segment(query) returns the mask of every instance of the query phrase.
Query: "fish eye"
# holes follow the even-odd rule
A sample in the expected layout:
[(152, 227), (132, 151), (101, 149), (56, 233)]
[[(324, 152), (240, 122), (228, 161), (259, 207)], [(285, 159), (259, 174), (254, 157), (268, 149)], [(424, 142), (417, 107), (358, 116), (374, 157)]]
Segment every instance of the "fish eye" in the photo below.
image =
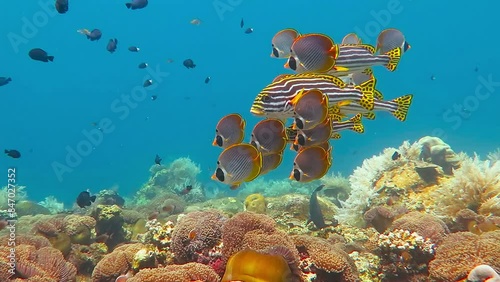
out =
[(304, 125), (301, 119), (297, 118), (295, 118), (295, 126), (296, 124), (297, 128), (302, 129), (304, 128)]
[(221, 168), (217, 168), (216, 173), (215, 172), (216, 177), (219, 181), (224, 182), (225, 178), (224, 173)]
[(274, 45), (273, 44), (272, 52), (274, 56), (278, 58), (279, 56), (279, 52), (275, 47), (274, 49)]
[(251, 141), (250, 144), (256, 148), (258, 149), (258, 146), (256, 142), (255, 141)]
[(220, 165), (220, 161), (217, 161), (217, 165)]
[(215, 132), (218, 133), (220, 131), (217, 129), (215, 129)]
[(219, 135), (217, 135), (216, 138), (216, 144), (220, 147), (224, 146), (223, 145), (223, 140), (221, 136)]
[(297, 143), (302, 146), (305, 146), (305, 136), (302, 134), (301, 134), (297, 136)]
[(267, 95), (265, 95), (262, 97), (262, 101), (264, 102), (268, 102), (270, 99), (271, 98)]
[(295, 71), (297, 68), (297, 64), (296, 59), (292, 56), (290, 56), (288, 62), (288, 64), (290, 68), (291, 69)]
[[(293, 148), (293, 150), (297, 151), (298, 153), (299, 149), (299, 145), (297, 144), (292, 144)], [(295, 166), (295, 163), (294, 164)]]
[(300, 181), (301, 177), (301, 174), (299, 170), (298, 169), (294, 169), (293, 172), (293, 176), (296, 181)]

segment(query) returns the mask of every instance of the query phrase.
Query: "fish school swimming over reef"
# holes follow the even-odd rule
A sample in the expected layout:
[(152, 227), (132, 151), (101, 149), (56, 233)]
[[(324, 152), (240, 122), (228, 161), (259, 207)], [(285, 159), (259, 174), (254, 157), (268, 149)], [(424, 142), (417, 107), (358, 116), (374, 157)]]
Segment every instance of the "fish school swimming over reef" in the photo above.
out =
[(277, 76), (257, 94), (250, 108), (251, 114), (265, 118), (253, 126), (250, 137), (244, 138), (246, 122), (239, 113), (231, 113), (221, 118), (216, 126), (213, 145), (222, 148), (212, 179), (228, 185), (232, 189), (236, 189), (243, 183), (248, 182), (277, 168), (281, 164), (286, 147), (296, 154), (293, 162), (290, 166), (290, 179), (299, 182), (308, 182), (319, 179), (325, 175), (333, 164), (332, 147), (329, 141), (340, 139), (342, 131), (349, 130), (359, 133), (364, 133), (363, 119), (374, 120), (379, 112), (387, 112), (400, 121), (405, 121), (413, 98), (413, 94), (405, 94), (395, 98), (387, 98), (376, 86), (377, 82), (372, 69), (378, 66), (394, 73), (404, 54), (411, 48), (403, 33), (396, 29), (385, 29), (379, 35), (375, 45), (366, 44), (354, 33), (347, 34), (340, 43), (336, 43), (327, 35), (314, 33), (301, 35), (296, 29), (284, 29), (275, 34), (272, 40), (271, 57), (284, 60), (284, 67), (294, 72), (290, 74), (281, 74)]

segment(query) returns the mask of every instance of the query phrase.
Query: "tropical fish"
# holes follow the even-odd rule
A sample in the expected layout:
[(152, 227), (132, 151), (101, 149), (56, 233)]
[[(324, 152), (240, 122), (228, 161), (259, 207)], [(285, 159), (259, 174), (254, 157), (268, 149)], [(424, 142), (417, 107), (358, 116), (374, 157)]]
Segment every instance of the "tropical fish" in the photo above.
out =
[(67, 12), (69, 8), (69, 5), (68, 0), (56, 0), (55, 3), (55, 7), (58, 12), (58, 13), (63, 14)]
[(335, 105), (329, 108), (329, 113), (339, 115), (343, 117), (352, 114), (356, 114), (361, 113), (365, 118), (370, 119), (375, 119), (374, 111), (385, 111), (390, 113), (397, 119), (401, 121), (405, 121), (408, 113), (409, 108), (412, 102), (413, 96), (412, 94), (408, 94), (388, 101), (386, 100), (374, 100), (374, 107), (372, 111), (367, 110), (354, 103), (346, 105), (342, 105), (341, 107)]
[(314, 180), (319, 179), (325, 175), (328, 171), (331, 165), (331, 151), (328, 151), (321, 147), (317, 146), (310, 147), (306, 147), (298, 152), (295, 158), (293, 168), (289, 179), (295, 180), (299, 182), (309, 182)]
[(211, 179), (230, 185), (230, 189), (236, 189), (244, 182), (249, 182), (256, 178), (260, 173), (262, 166), (262, 155), (253, 145), (240, 143), (232, 145), (225, 149), (219, 156), (217, 163), (217, 167)]
[(181, 195), (185, 195), (189, 193), (193, 188), (193, 186), (191, 185), (186, 185), (186, 187), (178, 193)]
[(42, 49), (38, 48), (34, 48), (29, 51), (29, 55), (31, 59), (38, 61), (47, 62), (53, 62), (54, 58), (54, 56), (49, 56), (47, 52)]
[(2, 86), (6, 85), (13, 80), (9, 77), (0, 77), (0, 86)]
[[(326, 151), (328, 152), (332, 150), (332, 146), (330, 145), (329, 141), (326, 141), (326, 142), (316, 145), (314, 145), (322, 148)], [(290, 148), (290, 149), (294, 151), (299, 152), (306, 148), (308, 148), (303, 146), (302, 146), (298, 144), (293, 144), (293, 142)]]
[(275, 34), (272, 40), (272, 50), (271, 57), (280, 58), (289, 58), (290, 54), (291, 47), (296, 38), (300, 35), (295, 29), (284, 29)]
[(319, 89), (313, 89), (308, 91), (302, 91), (297, 95), (294, 98), (291, 102), (294, 106), (294, 127), (299, 129), (306, 130), (311, 129), (321, 123), (327, 118), (328, 114), (328, 96), (323, 94)]
[(145, 8), (148, 4), (148, 0), (133, 0), (130, 2), (125, 4), (128, 9), (132, 9), (132, 10)]
[(316, 72), (323, 73), (329, 71), (334, 68), (336, 60), (339, 54), (338, 46), (334, 44), (333, 40), (328, 36), (321, 34), (307, 34), (305, 35), (301, 35), (295, 39), (291, 47), (290, 56), (287, 62), (284, 66), (293, 70), (298, 73), (311, 72)]
[(21, 153), (17, 150), (13, 149), (5, 149), (4, 152), (6, 155), (12, 158), (19, 158), (21, 157)]
[(244, 31), (245, 34), (249, 34), (253, 33), (254, 29), (250, 27), (248, 28)]
[(154, 82), (150, 79), (148, 80), (147, 80), (143, 83), (143, 87), (148, 87), (152, 85), (153, 83)]
[(114, 39), (110, 39), (108, 42), (108, 43), (106, 47), (107, 51), (111, 52), (109, 53), (114, 53), (116, 50), (118, 41), (115, 37)]
[(326, 118), (322, 123), (311, 129), (305, 130), (298, 130), (294, 143), (296, 145), (308, 147), (321, 144), (329, 140), (332, 133), (332, 128), (330, 119)]
[(232, 145), (237, 144), (242, 142), (244, 138), (244, 132), (246, 123), (242, 117), (238, 114), (229, 114), (220, 119), (220, 120), (216, 126), (216, 134), (212, 144), (219, 147), (226, 148)]
[(263, 175), (275, 169), (281, 164), (283, 157), (283, 152), (279, 152), (281, 153), (275, 153), (264, 155), (262, 157), (262, 167), (259, 175)]
[(252, 131), (250, 144), (256, 147), (263, 155), (279, 153), (283, 151), (286, 145), (287, 139), (286, 131), (283, 122), (277, 119), (266, 119), (257, 123), (254, 127)]
[(156, 165), (161, 165), (162, 158), (157, 154), (156, 153), (155, 159), (155, 161), (154, 159)]
[(337, 76), (343, 76), (362, 71), (368, 68), (379, 65), (385, 66), (389, 71), (394, 71), (399, 63), (402, 53), (401, 48), (397, 47), (385, 53), (377, 55), (375, 53), (375, 47), (370, 45), (363, 44), (359, 45), (339, 45), (339, 55), (334, 66), (339, 67), (330, 70), (326, 73)]
[(348, 100), (350, 105), (357, 105), (363, 108), (367, 111), (373, 110), (374, 100), (374, 96), (376, 80), (373, 76), (367, 81), (359, 85), (352, 86), (347, 84), (337, 77), (325, 74), (293, 74), (285, 77), (268, 85), (258, 94), (253, 103), (250, 110), (251, 113), (258, 116), (264, 116), (276, 118), (290, 118), (294, 116), (294, 106), (291, 102), (295, 96), (303, 91), (307, 91), (317, 89), (327, 96), (329, 105), (341, 105)]
[(392, 29), (387, 29), (382, 31), (379, 35), (377, 39), (376, 51), (382, 54), (387, 53), (396, 48), (400, 47), (403, 54), (411, 48), (410, 44), (406, 40), (404, 34), (400, 31), (396, 29), (390, 28)]
[(187, 59), (183, 61), (183, 65), (187, 68), (189, 69), (190, 68), (194, 68), (196, 67), (196, 63), (195, 65), (192, 59)]
[(99, 40), (102, 36), (102, 32), (98, 29), (94, 29), (91, 31), (90, 31), (87, 29), (80, 29), (76, 32), (86, 35), (87, 39), (92, 40), (90, 41), (95, 41)]
[(79, 194), (76, 200), (77, 205), (81, 208), (83, 208), (87, 206), (90, 206), (96, 199), (96, 195), (93, 195), (91, 196), (89, 191), (87, 190), (88, 191), (84, 191)]
[(140, 50), (141, 49), (135, 46), (131, 46), (127, 48), (129, 49), (128, 50), (131, 52), (139, 52)]
[(140, 69), (144, 69), (148, 67), (148, 64), (144, 62), (143, 62), (139, 64), (138, 67)]
[(306, 224), (313, 222), (315, 226), (319, 229), (325, 228), (327, 225), (324, 220), (324, 217), (320, 207), (319, 202), (317, 198), (317, 193), (322, 190), (322, 188), (326, 185), (320, 185), (312, 192), (309, 203), (309, 219), (308, 219)]

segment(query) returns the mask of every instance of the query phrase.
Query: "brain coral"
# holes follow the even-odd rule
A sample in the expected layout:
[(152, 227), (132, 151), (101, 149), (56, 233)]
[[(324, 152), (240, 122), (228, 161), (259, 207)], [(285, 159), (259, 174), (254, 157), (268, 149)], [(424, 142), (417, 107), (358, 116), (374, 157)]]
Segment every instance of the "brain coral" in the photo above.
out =
[(34, 246), (28, 245), (18, 245), (16, 248), (16, 255), (18, 255), (18, 259), (16, 263), (16, 270), (18, 277), (27, 278), (38, 276), (49, 278), (53, 281), (68, 282), (75, 281), (75, 277), (77, 271), (75, 266), (65, 260), (61, 252), (58, 250), (51, 247), (43, 247), (37, 250)]
[(467, 278), (468, 272), (478, 265), (485, 264), (492, 266), (496, 271), (500, 271), (500, 262), (499, 258), (500, 250), (500, 231), (485, 232), (479, 236), (469, 232), (460, 232), (451, 234), (444, 239), (437, 249), (435, 259), (429, 263), (429, 268), (430, 276), (433, 281), (458, 281)]
[(92, 282), (114, 282), (117, 277), (123, 274), (125, 274), (130, 270), (133, 259), (136, 252), (143, 248), (145, 245), (138, 243), (136, 244), (128, 244), (120, 246), (114, 249), (112, 253), (105, 255), (103, 259), (98, 262), (92, 273)]
[(187, 281), (214, 282), (220, 281), (220, 278), (211, 267), (198, 263), (189, 263), (181, 265), (169, 265), (163, 268), (144, 269), (140, 271), (133, 277), (126, 280), (129, 282), (156, 282), (160, 281), (165, 282), (182, 282)]
[(223, 244), (222, 253), (227, 259), (233, 254), (241, 250), (242, 248), (241, 244), (246, 234), (251, 231), (256, 230), (269, 234), (273, 233), (276, 229), (274, 220), (270, 217), (262, 214), (257, 214), (249, 212), (242, 212), (237, 214), (228, 220), (227, 220), (222, 229), (222, 240)]
[(411, 232), (415, 232), (419, 235), (426, 239), (428, 238), (432, 240), (432, 242), (437, 244), (443, 239), (445, 235), (449, 233), (448, 228), (445, 223), (436, 217), (429, 214), (418, 212), (411, 212), (404, 215), (400, 218), (394, 221), (390, 228), (392, 230), (402, 229), (403, 230), (407, 230)]
[(302, 259), (309, 259), (313, 266), (307, 266), (310, 268), (317, 268), (316, 273), (317, 277), (315, 281), (321, 282), (336, 281), (355, 282), (359, 281), (357, 269), (353, 261), (348, 254), (336, 246), (321, 238), (304, 235), (296, 235), (291, 237), (300, 253)]
[(203, 253), (204, 250), (208, 251), (220, 242), (222, 235), (222, 227), (227, 218), (219, 212), (215, 210), (210, 210), (208, 211), (200, 211), (192, 212), (188, 214), (180, 220), (173, 231), (171, 247), (177, 261), (181, 263), (192, 262), (197, 260), (197, 253)]

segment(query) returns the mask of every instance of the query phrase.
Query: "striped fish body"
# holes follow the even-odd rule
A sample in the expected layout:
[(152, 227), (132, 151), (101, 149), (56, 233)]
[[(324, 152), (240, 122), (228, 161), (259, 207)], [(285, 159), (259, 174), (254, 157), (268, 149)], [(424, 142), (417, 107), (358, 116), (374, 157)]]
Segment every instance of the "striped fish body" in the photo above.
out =
[(383, 111), (391, 113), (394, 117), (401, 121), (405, 121), (407, 116), (408, 111), (412, 101), (413, 95), (409, 94), (397, 98), (392, 100), (374, 100), (374, 107), (372, 111), (370, 111), (360, 106), (355, 104), (351, 104), (335, 108), (335, 105), (329, 113), (330, 114), (338, 114), (342, 116), (361, 114), (365, 117), (369, 119), (375, 119), (374, 111)]
[(375, 47), (368, 45), (339, 45), (339, 55), (336, 61), (335, 66), (346, 68), (349, 70), (345, 71), (339, 71), (335, 69), (328, 71), (328, 74), (336, 76), (346, 76), (355, 73), (360, 72), (366, 69), (374, 66), (381, 65), (385, 66), (391, 62), (391, 58), (387, 55), (375, 55)]
[(291, 102), (296, 95), (300, 92), (316, 89), (320, 90), (323, 94), (327, 95), (329, 104), (334, 105), (344, 101), (350, 101), (350, 104), (354, 104), (369, 110), (373, 109), (374, 97), (373, 99), (374, 87), (376, 82), (374, 78), (361, 85), (354, 86), (345, 84), (340, 78), (325, 74), (296, 74), (287, 76), (280, 80), (275, 81), (263, 89), (256, 97), (250, 111), (255, 115), (276, 118), (290, 118), (294, 116), (294, 107)]

